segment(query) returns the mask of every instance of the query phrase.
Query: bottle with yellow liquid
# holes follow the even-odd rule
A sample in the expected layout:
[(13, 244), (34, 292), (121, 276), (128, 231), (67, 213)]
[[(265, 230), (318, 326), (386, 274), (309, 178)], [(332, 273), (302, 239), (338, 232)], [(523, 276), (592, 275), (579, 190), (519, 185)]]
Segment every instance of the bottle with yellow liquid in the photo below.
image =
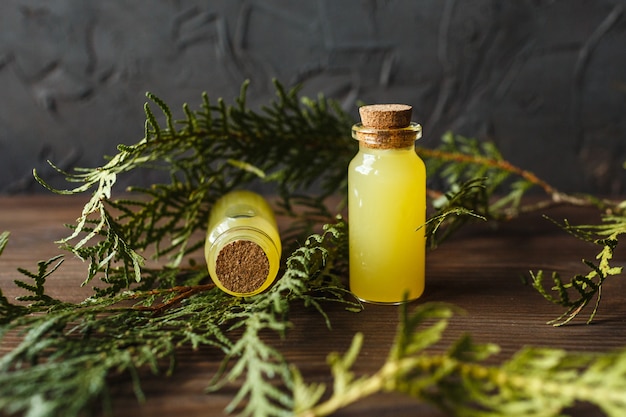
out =
[(209, 217), (204, 254), (210, 276), (216, 285), (225, 292), (237, 296), (250, 296), (262, 292), (272, 284), (278, 272), (282, 248), (276, 221), (272, 209), (262, 196), (250, 191), (241, 190), (227, 193), (214, 204)]
[(352, 129), (352, 136), (359, 141), (359, 151), (349, 165), (348, 180), (349, 261), (350, 289), (360, 299), (367, 302), (386, 304), (395, 304), (416, 299), (423, 293), (425, 284), (425, 236), (426, 206), (426, 178), (425, 165), (415, 152), (415, 141), (421, 137), (421, 125), (411, 122), (412, 110), (411, 106), (396, 104), (363, 106), (359, 110), (362, 122), (354, 125)]

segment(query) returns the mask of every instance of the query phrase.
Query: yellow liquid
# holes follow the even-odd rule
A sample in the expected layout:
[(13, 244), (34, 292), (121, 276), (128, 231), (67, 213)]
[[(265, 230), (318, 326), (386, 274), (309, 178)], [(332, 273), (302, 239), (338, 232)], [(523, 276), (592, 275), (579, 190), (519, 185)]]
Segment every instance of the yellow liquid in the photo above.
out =
[(426, 218), (426, 176), (424, 163), (416, 154), (413, 147), (398, 149), (370, 149), (360, 144), (361, 149), (350, 164), (348, 176), (349, 192), (348, 201), (350, 269), (350, 289), (361, 300), (377, 303), (394, 304), (402, 302), (405, 296), (410, 300), (418, 298), (424, 292), (425, 278), (425, 238), (424, 225)]
[[(228, 193), (218, 200), (213, 207), (209, 219), (204, 254), (210, 276), (216, 285), (225, 292), (237, 296), (249, 296), (262, 292), (272, 284), (279, 270), (280, 260), (282, 247), (279, 232), (273, 211), (267, 202), (261, 195), (248, 191), (242, 190)], [(218, 278), (216, 271), (216, 262), (218, 254), (226, 245), (238, 240), (250, 241), (260, 246), (267, 257), (269, 264), (269, 270), (267, 278), (263, 284), (253, 292), (245, 293), (234, 292), (224, 287)]]

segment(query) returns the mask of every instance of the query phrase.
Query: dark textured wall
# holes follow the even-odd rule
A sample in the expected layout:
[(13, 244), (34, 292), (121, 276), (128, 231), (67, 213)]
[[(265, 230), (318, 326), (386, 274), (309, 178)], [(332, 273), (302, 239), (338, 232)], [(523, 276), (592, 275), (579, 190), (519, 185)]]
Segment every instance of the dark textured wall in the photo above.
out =
[(304, 82), (304, 93), (313, 96), (320, 92), (337, 99), (352, 112), (356, 102), (402, 102), (415, 106), (415, 119), (424, 125), (424, 145), (434, 147), (445, 130), (496, 141), (506, 158), (567, 191), (626, 192), (623, 163), (626, 158), (626, 0), (309, 0), (202, 0), (1, 0), (0, 9), (0, 192), (27, 192), (41, 189), (31, 181), (31, 170), (49, 159), (63, 167), (101, 165), (103, 155), (113, 153), (117, 143), (134, 143), (143, 136), (145, 91), (153, 91), (177, 110), (184, 101), (197, 106), (202, 91), (229, 101), (237, 95), (243, 79), (251, 79), (250, 100), (254, 106), (273, 99), (272, 76), (287, 84)]

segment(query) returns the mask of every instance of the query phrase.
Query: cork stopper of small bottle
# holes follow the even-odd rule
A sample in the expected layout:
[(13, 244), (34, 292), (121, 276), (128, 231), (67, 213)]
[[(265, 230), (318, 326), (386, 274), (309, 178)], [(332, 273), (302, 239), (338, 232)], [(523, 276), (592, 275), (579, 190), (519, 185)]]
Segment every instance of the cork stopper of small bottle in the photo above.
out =
[(353, 127), (353, 137), (369, 148), (386, 149), (402, 148), (411, 146), (421, 136), (421, 126), (411, 122), (412, 114), (412, 106), (403, 104), (377, 104), (360, 107), (359, 111), (362, 123), (358, 124)]
[(412, 114), (412, 106), (401, 104), (378, 104), (376, 105), (361, 106), (359, 110), (363, 126), (379, 129), (390, 129), (403, 128), (410, 125)]
[(217, 257), (216, 264), (216, 271), (217, 277), (223, 286), (234, 293), (241, 294), (246, 294), (254, 292), (262, 286), (268, 278), (269, 272), (269, 261), (266, 254), (260, 246), (253, 242), (245, 240), (236, 240), (223, 247)]

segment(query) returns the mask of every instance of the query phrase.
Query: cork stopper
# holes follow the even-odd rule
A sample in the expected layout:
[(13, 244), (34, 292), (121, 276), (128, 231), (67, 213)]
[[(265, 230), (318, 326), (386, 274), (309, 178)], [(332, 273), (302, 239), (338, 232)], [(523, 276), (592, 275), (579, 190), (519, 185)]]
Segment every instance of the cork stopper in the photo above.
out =
[(409, 127), (412, 115), (412, 106), (401, 104), (379, 104), (360, 107), (359, 111), (363, 126), (379, 129), (388, 129)]
[(243, 294), (251, 293), (260, 288), (268, 278), (270, 266), (267, 255), (259, 245), (253, 242), (246, 240), (236, 240), (224, 246), (218, 254), (215, 266), (217, 278), (225, 288), (233, 292)]
[(393, 149), (410, 147), (421, 135), (421, 126), (416, 123), (411, 123), (412, 111), (412, 106), (403, 104), (378, 104), (360, 107), (359, 112), (361, 117), (362, 123), (353, 126), (352, 133), (353, 137), (369, 148), (376, 149)]

